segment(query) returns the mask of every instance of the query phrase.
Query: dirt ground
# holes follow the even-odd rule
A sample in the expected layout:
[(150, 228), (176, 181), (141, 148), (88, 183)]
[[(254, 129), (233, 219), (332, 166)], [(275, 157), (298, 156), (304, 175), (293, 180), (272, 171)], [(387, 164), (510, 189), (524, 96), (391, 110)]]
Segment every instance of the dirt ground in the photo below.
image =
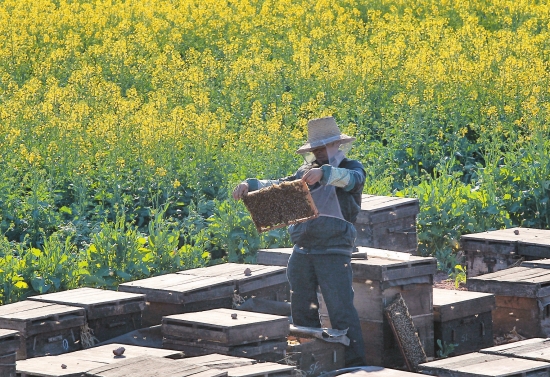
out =
[(460, 284), (458, 288), (455, 285), (455, 284), (454, 280), (449, 279), (447, 274), (443, 272), (438, 271), (434, 276), (434, 285), (433, 283), (434, 288), (444, 289), (455, 290), (467, 290), (467, 289), (464, 284)]

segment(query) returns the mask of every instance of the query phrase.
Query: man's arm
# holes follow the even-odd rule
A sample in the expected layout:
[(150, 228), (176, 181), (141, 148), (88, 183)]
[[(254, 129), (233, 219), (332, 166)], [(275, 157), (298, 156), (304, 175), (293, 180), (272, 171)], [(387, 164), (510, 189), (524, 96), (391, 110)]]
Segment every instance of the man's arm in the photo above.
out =
[(360, 162), (353, 160), (349, 160), (344, 164), (342, 164), (337, 168), (327, 164), (322, 166), (323, 176), (320, 181), (321, 184), (326, 185), (331, 185), (342, 188), (344, 190), (350, 192), (362, 191), (365, 182), (366, 174), (364, 168)]

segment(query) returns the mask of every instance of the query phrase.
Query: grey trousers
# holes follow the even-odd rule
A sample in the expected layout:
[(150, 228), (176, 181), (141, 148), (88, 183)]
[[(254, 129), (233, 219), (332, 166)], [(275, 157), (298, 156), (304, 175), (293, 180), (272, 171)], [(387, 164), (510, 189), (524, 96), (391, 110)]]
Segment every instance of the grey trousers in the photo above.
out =
[(293, 252), (288, 262), (287, 274), (291, 289), (291, 303), (292, 317), (294, 325), (318, 328), (321, 327), (318, 310), (319, 304), (317, 296), (317, 287), (320, 286), (328, 312), (332, 328), (341, 330), (348, 329), (347, 335), (350, 339), (350, 344), (346, 349), (345, 358), (346, 366), (366, 365), (364, 340), (362, 336), (358, 314), (353, 304), (353, 298), (351, 257), (337, 254), (305, 254)]

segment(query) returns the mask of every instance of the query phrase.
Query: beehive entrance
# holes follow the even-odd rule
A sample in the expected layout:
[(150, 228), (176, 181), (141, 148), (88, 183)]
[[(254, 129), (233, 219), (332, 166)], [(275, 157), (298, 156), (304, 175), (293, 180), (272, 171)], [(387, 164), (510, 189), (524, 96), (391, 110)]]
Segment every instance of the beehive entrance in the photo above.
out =
[(255, 225), (259, 232), (270, 230), (305, 221), (317, 217), (318, 213), (306, 183), (300, 180), (289, 182), (284, 182), (280, 184), (267, 187), (250, 193), (243, 197), (243, 201), (249, 212)]

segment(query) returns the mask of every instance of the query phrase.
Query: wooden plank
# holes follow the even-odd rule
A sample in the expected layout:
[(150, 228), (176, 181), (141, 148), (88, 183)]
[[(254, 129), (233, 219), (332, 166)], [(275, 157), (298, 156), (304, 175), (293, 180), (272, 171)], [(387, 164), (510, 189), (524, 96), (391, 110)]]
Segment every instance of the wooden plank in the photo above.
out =
[(205, 341), (221, 342), (227, 345), (234, 345), (260, 341), (268, 339), (277, 339), (286, 337), (289, 332), (289, 323), (287, 317), (268, 314), (234, 310), (221, 308), (201, 312), (178, 314), (164, 317), (162, 321), (162, 329), (163, 335), (189, 340), (201, 339)]
[(535, 298), (538, 297), (544, 297), (550, 294), (550, 270), (541, 268), (515, 267), (504, 270), (467, 279), (467, 286), (469, 290), (481, 292), (493, 293), (497, 295), (527, 297)]
[(441, 289), (433, 288), (433, 304), (434, 320), (438, 322), (444, 322), (456, 319), (463, 318), (481, 313), (490, 312), (495, 308), (495, 294), (465, 291)]
[(403, 279), (427, 275), (434, 275), (437, 268), (437, 262), (435, 258), (427, 257), (410, 256), (409, 260), (400, 260), (387, 258), (383, 258), (369, 255), (368, 249), (367, 254), (368, 259), (352, 260), (353, 278), (358, 279), (386, 281), (399, 279)]
[(91, 370), (87, 372), (87, 376), (100, 377), (122, 377), (129, 376), (152, 377), (162, 376), (181, 377), (218, 377), (227, 375), (227, 372), (189, 363), (190, 362), (177, 361), (159, 357), (149, 357), (141, 358), (137, 358), (124, 360), (117, 363), (105, 365)]
[(147, 301), (152, 302), (159, 302), (173, 304), (186, 304), (196, 302), (216, 299), (226, 297), (233, 297), (236, 286), (233, 279), (229, 277), (219, 276), (197, 276), (186, 274), (177, 274), (176, 273), (162, 275), (121, 284), (119, 287), (119, 291), (141, 293), (145, 295)]
[(238, 357), (244, 357), (258, 359), (262, 361), (268, 361), (279, 362), (283, 360), (285, 351), (287, 346), (287, 342), (285, 338), (281, 339), (262, 341), (232, 346), (228, 346), (222, 343), (203, 341), (202, 340), (190, 341), (183, 340), (167, 336), (163, 338), (163, 347), (169, 349), (178, 350), (182, 351), (188, 357), (207, 355), (215, 353)]
[(537, 260), (525, 261), (521, 263), (521, 267), (534, 268), (541, 268), (550, 269), (550, 259), (535, 259)]
[[(181, 352), (172, 350), (150, 348), (130, 345), (115, 344), (111, 344), (54, 356), (44, 356), (26, 360), (17, 361), (17, 373), (23, 376), (60, 377), (79, 377), (88, 371), (106, 364), (110, 364), (133, 358), (152, 356), (176, 358), (181, 357)], [(120, 347), (124, 347), (125, 351), (122, 358), (113, 355), (112, 350)], [(61, 368), (62, 364), (66, 365), (66, 369)]]
[(471, 377), (475, 376), (482, 377), (513, 376), (546, 376), (550, 369), (550, 364), (545, 362), (515, 358), (510, 358), (503, 356), (478, 353), (473, 353), (464, 355), (448, 358), (426, 363), (419, 365), (419, 371), (425, 374), (433, 375), (441, 377)]
[(79, 288), (71, 290), (35, 296), (29, 298), (30, 300), (55, 303), (81, 307), (85, 309), (88, 320), (109, 316), (142, 311), (145, 307), (145, 295), (92, 288)]
[(267, 362), (265, 363), (260, 363), (252, 365), (238, 367), (227, 370), (228, 377), (243, 377), (266, 376), (276, 375), (284, 374), (289, 376), (293, 373), (291, 372), (296, 369), (294, 366), (280, 364), (276, 363)]
[[(434, 321), (434, 339), (437, 343), (438, 339), (444, 344), (454, 344), (453, 350), (447, 356), (455, 356), (478, 351), (482, 348), (489, 347), (494, 344), (493, 333), (493, 320), (492, 311), (487, 312), (483, 312), (445, 321)], [(434, 344), (435, 349), (439, 349), (438, 345)]]
[(366, 366), (359, 370), (347, 373), (339, 374), (340, 377), (417, 377), (420, 375), (417, 373), (413, 373), (405, 371), (386, 368), (382, 367), (372, 366)]
[(544, 338), (534, 338), (493, 347), (485, 348), (480, 350), (481, 353), (506, 356), (546, 362), (550, 362), (550, 339)]
[(196, 365), (202, 365), (211, 368), (221, 369), (223, 370), (236, 367), (255, 364), (257, 362), (253, 359), (242, 357), (238, 357), (215, 353), (209, 355), (190, 357), (188, 357), (182, 360)]
[(339, 343), (327, 342), (323, 340), (314, 338), (304, 338), (298, 335), (296, 340), (290, 342), (290, 336), (286, 352), (287, 356), (293, 364), (300, 370), (305, 372), (309, 376), (315, 377), (327, 372), (343, 368), (345, 367), (345, 346)]

